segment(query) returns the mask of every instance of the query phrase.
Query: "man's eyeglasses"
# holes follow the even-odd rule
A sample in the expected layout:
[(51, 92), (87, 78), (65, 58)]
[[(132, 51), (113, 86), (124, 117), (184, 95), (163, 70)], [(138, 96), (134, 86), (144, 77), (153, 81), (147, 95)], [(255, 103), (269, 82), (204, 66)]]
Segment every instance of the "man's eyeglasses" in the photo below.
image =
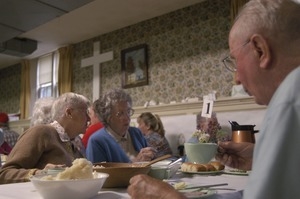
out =
[[(232, 72), (236, 72), (237, 70), (236, 63), (234, 59), (229, 55), (230, 56), (225, 57), (222, 61), (226, 69), (227, 69)], [(231, 52), (231, 53), (245, 46), (246, 45), (250, 42), (250, 39), (249, 39), (239, 47), (235, 49), (232, 51)]]
[(134, 110), (132, 109), (128, 109), (127, 112), (122, 112), (124, 111), (118, 112), (116, 113), (116, 117), (119, 118), (123, 117), (121, 116), (125, 116), (129, 117), (133, 115), (134, 114)]

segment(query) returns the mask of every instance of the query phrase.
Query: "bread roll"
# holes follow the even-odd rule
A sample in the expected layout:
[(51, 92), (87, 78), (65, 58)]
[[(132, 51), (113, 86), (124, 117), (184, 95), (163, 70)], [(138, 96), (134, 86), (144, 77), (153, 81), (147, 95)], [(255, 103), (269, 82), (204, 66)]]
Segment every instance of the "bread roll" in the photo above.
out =
[(198, 172), (215, 171), (219, 171), (223, 170), (225, 166), (223, 165), (219, 162), (214, 161), (207, 164), (203, 164), (187, 162), (182, 163), (181, 168), (182, 171), (185, 172)]
[(206, 167), (204, 165), (200, 164), (193, 164), (189, 167), (191, 167), (192, 172), (199, 172), (206, 171)]
[(188, 162), (186, 162), (181, 165), (181, 170), (185, 172), (200, 172), (205, 171), (207, 170), (205, 166), (203, 164), (199, 164)]
[(209, 164), (201, 164), (207, 169), (204, 171), (216, 171), (216, 169), (213, 165)]
[(214, 166), (217, 171), (224, 170), (225, 166), (219, 162), (215, 161), (213, 161), (209, 163), (213, 166)]

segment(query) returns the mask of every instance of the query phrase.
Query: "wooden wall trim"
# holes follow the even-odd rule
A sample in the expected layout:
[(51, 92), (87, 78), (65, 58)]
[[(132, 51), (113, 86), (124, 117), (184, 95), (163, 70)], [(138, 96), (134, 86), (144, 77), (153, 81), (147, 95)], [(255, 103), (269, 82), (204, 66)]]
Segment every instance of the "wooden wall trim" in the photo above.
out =
[[(142, 112), (150, 112), (155, 113), (161, 116), (171, 116), (180, 115), (195, 114), (199, 113), (202, 109), (203, 100), (196, 102), (179, 103), (153, 106), (143, 107), (134, 107), (135, 112), (133, 116), (133, 118), (135, 118), (139, 116)], [(256, 104), (253, 98), (254, 97), (249, 97), (233, 98), (229, 97), (227, 98), (221, 98), (215, 101), (214, 104), (214, 111), (217, 112), (240, 111), (263, 109), (267, 108), (265, 107), (267, 106), (261, 106)]]

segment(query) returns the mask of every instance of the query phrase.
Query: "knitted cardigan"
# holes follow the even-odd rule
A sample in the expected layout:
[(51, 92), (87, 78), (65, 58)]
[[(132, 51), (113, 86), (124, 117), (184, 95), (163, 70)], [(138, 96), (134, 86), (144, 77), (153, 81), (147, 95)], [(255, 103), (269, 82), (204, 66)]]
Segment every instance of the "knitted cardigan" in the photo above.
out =
[[(108, 133), (106, 128), (102, 128), (93, 134), (90, 138), (88, 142), (88, 146), (86, 151), (86, 155), (88, 160), (94, 163), (103, 162), (123, 162), (127, 163), (131, 162), (131, 161), (124, 150), (121, 147), (109, 133)], [(132, 140), (133, 145), (136, 151), (138, 152), (143, 148), (147, 147), (148, 146), (146, 141), (143, 135), (139, 129), (134, 127), (129, 127), (128, 131)]]

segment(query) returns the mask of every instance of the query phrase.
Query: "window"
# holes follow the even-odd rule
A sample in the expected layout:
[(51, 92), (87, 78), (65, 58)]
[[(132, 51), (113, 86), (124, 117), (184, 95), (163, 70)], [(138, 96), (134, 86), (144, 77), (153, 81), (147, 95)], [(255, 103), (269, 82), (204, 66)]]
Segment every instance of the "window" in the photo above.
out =
[(38, 57), (37, 68), (37, 96), (38, 98), (51, 97), (57, 97), (58, 95), (57, 83), (58, 75), (58, 63), (59, 57), (58, 52), (54, 52), (49, 54), (48, 54), (39, 58)]

